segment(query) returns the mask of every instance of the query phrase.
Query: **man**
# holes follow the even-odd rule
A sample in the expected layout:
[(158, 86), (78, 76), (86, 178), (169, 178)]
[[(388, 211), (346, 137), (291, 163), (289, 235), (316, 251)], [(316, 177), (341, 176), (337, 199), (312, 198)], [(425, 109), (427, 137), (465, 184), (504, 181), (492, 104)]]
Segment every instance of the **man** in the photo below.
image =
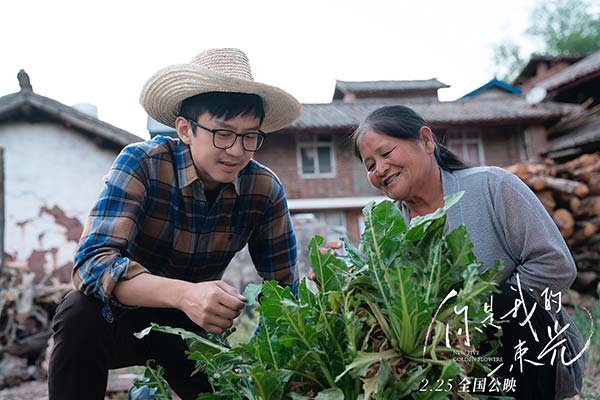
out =
[(220, 280), (232, 257), (247, 244), (257, 271), (264, 279), (276, 279), (283, 285), (297, 285), (296, 244), (283, 186), (272, 171), (251, 159), (263, 143), (266, 134), (284, 128), (300, 116), (302, 108), (296, 99), (280, 89), (253, 81), (247, 56), (238, 49), (212, 49), (199, 54), (191, 63), (174, 65), (161, 69), (146, 82), (140, 97), (141, 104), (153, 119), (176, 129), (179, 140), (158, 136), (152, 140), (127, 146), (116, 159), (106, 180), (104, 188), (89, 216), (75, 258), (73, 281), (77, 290), (69, 293), (58, 307), (53, 326), (55, 343), (49, 370), (49, 399), (104, 399), (108, 369), (145, 364), (147, 359), (154, 359), (165, 368), (165, 378), (180, 397), (194, 399), (198, 393), (211, 390), (203, 374), (190, 377), (195, 365), (185, 357), (185, 343), (176, 336), (154, 332), (140, 341), (132, 335), (154, 322), (194, 331), (220, 333), (229, 328), (242, 309), (244, 299), (235, 288)]

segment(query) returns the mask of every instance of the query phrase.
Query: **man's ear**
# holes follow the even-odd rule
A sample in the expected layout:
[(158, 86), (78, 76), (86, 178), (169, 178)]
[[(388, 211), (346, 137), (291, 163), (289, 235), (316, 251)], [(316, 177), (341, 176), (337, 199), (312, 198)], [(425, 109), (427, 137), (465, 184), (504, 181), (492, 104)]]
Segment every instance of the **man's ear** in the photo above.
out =
[(191, 125), (185, 118), (181, 117), (177, 117), (175, 121), (175, 126), (178, 137), (182, 140), (182, 142), (189, 145), (191, 142), (191, 137), (193, 134), (193, 129)]
[(419, 131), (421, 139), (422, 142), (426, 150), (429, 154), (433, 153), (435, 148), (435, 140), (434, 135), (431, 129), (427, 126), (422, 126)]

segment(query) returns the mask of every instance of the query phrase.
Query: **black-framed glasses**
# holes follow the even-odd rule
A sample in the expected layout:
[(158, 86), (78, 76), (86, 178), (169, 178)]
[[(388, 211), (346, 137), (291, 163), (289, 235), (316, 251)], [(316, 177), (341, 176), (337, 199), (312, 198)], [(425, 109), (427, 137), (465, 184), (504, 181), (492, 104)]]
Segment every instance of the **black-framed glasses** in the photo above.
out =
[(189, 121), (193, 128), (198, 127), (211, 133), (213, 137), (213, 145), (217, 148), (225, 150), (231, 148), (235, 143), (238, 137), (241, 137), (243, 147), (245, 151), (254, 152), (260, 149), (263, 145), (266, 134), (260, 130), (247, 132), (243, 134), (238, 134), (238, 133), (228, 129), (211, 129), (203, 126), (192, 119), (184, 117)]

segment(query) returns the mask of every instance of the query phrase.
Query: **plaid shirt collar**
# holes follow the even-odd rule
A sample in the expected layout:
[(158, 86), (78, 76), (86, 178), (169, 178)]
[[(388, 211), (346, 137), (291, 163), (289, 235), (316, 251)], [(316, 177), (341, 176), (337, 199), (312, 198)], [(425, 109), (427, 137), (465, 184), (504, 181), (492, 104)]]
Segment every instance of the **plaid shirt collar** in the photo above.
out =
[[(178, 139), (178, 144), (175, 153), (175, 164), (177, 171), (179, 184), (178, 188), (181, 189), (192, 184), (193, 182), (198, 181), (203, 188), (205, 186), (198, 176), (198, 174), (194, 164), (189, 146)], [(240, 174), (238, 174), (235, 181), (231, 183), (237, 196), (239, 196), (240, 179)], [(230, 185), (226, 186), (230, 188)]]

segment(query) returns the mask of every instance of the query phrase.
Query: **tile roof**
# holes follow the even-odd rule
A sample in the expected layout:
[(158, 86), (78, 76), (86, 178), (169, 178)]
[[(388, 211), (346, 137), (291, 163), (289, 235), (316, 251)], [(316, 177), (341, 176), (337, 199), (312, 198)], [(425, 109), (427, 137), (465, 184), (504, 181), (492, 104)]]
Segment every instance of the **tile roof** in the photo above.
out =
[(462, 96), (461, 99), (465, 99), (474, 97), (490, 89), (497, 88), (508, 93), (517, 95), (521, 95), (522, 92), (520, 88), (516, 87), (494, 77), (492, 80), (468, 93)]
[(540, 82), (537, 86), (541, 86), (550, 91), (555, 90), (572, 82), (586, 77), (590, 75), (600, 75), (600, 50), (575, 63), (559, 72)]
[(336, 81), (336, 88), (345, 93), (350, 92), (354, 93), (380, 91), (409, 91), (432, 90), (443, 88), (447, 88), (450, 87), (434, 78), (433, 79), (423, 80), (403, 80), (381, 81)]
[(600, 118), (595, 119), (579, 127), (564, 135), (552, 140), (549, 147), (545, 152), (546, 154), (564, 151), (566, 150), (584, 146), (593, 143), (600, 143)]
[(586, 57), (589, 54), (574, 54), (570, 55), (564, 54), (551, 55), (547, 55), (533, 54), (528, 62), (522, 69), (517, 77), (513, 80), (513, 84), (518, 84), (525, 80), (534, 76), (537, 71), (537, 67), (540, 62), (552, 63), (564, 62), (570, 64), (572, 64)]
[(419, 103), (399, 102), (367, 101), (348, 103), (336, 101), (325, 104), (304, 104), (304, 114), (288, 128), (302, 130), (314, 128), (350, 128), (355, 126), (371, 112), (387, 104), (402, 104), (413, 109), (432, 125), (443, 126), (453, 126), (492, 123), (496, 124), (501, 123), (543, 122), (548, 120), (557, 119), (578, 109), (580, 107), (570, 104), (550, 102), (530, 105), (523, 99), (513, 99), (483, 100), (469, 99), (464, 101)]
[[(29, 83), (29, 79), (23, 71), (19, 77), (22, 91), (0, 97), (0, 123), (7, 121), (57, 121), (73, 128), (93, 135), (102, 140), (103, 143), (117, 147), (123, 147), (129, 144), (143, 140), (143, 139), (129, 132), (102, 121), (95, 117), (63, 104), (57, 101), (34, 93)], [(22, 75), (26, 79), (25, 83), (21, 82)]]

